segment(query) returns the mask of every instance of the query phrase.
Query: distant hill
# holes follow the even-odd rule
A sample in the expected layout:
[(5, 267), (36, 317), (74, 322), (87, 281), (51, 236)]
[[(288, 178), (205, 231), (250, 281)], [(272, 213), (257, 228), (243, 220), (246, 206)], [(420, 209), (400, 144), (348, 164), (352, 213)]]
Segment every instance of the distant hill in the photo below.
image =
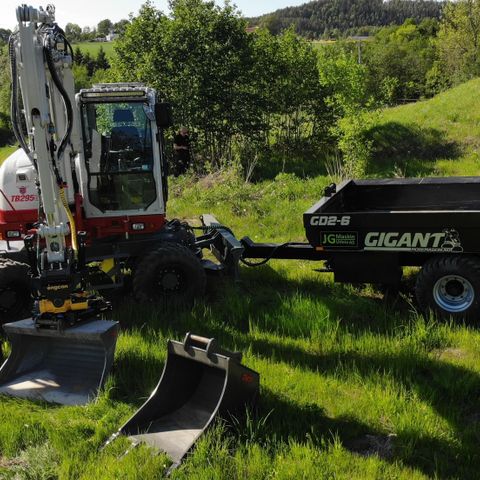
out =
[(341, 33), (365, 33), (365, 27), (378, 27), (393, 24), (401, 24), (408, 18), (419, 20), (426, 18), (439, 18), (444, 2), (429, 0), (317, 0), (295, 7), (288, 7), (260, 17), (250, 19), (251, 26), (262, 25), (270, 29), (273, 33), (277, 33), (294, 24), (298, 33), (309, 38), (324, 38), (337, 35)]

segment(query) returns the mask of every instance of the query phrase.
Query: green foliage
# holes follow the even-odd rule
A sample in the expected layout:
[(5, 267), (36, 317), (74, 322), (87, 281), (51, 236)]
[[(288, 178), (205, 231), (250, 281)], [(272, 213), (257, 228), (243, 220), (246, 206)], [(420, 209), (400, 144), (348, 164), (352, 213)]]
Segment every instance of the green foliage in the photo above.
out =
[(262, 134), (268, 146), (276, 145), (282, 149), (284, 158), (294, 154), (300, 148), (304, 148), (303, 142), (307, 139), (312, 143), (327, 132), (326, 117), (328, 108), (325, 102), (325, 94), (319, 81), (317, 65), (317, 53), (310, 43), (299, 37), (290, 29), (275, 37), (264, 28), (253, 37), (253, 56), (254, 66), (252, 74), (253, 83), (252, 87), (259, 97), (257, 105), (262, 108), (263, 128)]
[(11, 141), (13, 136), (10, 130), (10, 66), (8, 56), (8, 46), (4, 46), (0, 48), (0, 147), (6, 145)]
[(244, 21), (230, 5), (222, 7), (196, 0), (179, 0), (172, 3), (171, 18), (165, 16), (150, 4), (145, 5), (116, 45), (117, 57), (113, 70), (115, 77), (119, 80), (143, 81), (154, 86), (173, 104), (178, 124), (188, 124), (194, 132), (195, 146), (195, 163), (199, 169), (217, 168), (223, 164), (240, 163), (247, 175), (256, 159), (264, 158), (269, 151), (280, 157), (281, 164), (276, 168), (284, 170), (288, 159), (303, 150), (310, 155), (313, 145), (327, 144), (331, 123), (331, 106), (325, 103), (326, 94), (318, 73), (317, 53), (312, 44), (294, 34), (292, 29), (274, 37), (265, 28), (252, 35), (246, 33)]
[(403, 99), (416, 99), (436, 92), (438, 88), (431, 80), (432, 75), (431, 71), (433, 67), (436, 55), (434, 40), (439, 24), (434, 20), (429, 19), (417, 24), (413, 20), (408, 20), (402, 25), (398, 27), (394, 26), (381, 29), (375, 36), (373, 41), (365, 43), (363, 57), (369, 71), (369, 89), (373, 91), (380, 85), (388, 81), (392, 87), (389, 100), (394, 102)]
[(82, 31), (81, 27), (77, 24), (73, 23), (68, 23), (65, 27), (65, 33), (67, 38), (71, 43), (76, 42), (78, 42), (82, 40)]
[(10, 65), (8, 55), (8, 50), (7, 46), (3, 46), (5, 47), (0, 47), (0, 127), (4, 128), (8, 126), (9, 122), (10, 108)]
[(93, 58), (89, 50), (84, 53), (78, 45), (74, 52), (74, 58), (73, 73), (75, 80), (76, 91), (78, 91), (83, 88), (89, 88), (92, 84), (105, 82), (109, 81), (110, 77), (108, 72), (110, 68), (110, 63), (102, 46), (97, 51), (96, 58)]
[(361, 178), (365, 176), (368, 164), (371, 158), (373, 142), (366, 133), (374, 123), (372, 112), (360, 111), (355, 114), (350, 115), (342, 118), (338, 121), (334, 131), (338, 136), (338, 147), (343, 155), (343, 168), (342, 177), (347, 178)]
[(89, 88), (91, 86), (91, 82), (87, 67), (84, 65), (78, 64), (74, 64), (72, 70), (74, 76), (75, 82), (75, 87), (77, 91), (85, 88)]
[(198, 152), (203, 158), (202, 163), (216, 166), (233, 160), (234, 144), (246, 137), (251, 141), (258, 141), (259, 136), (268, 142), (271, 133), (283, 139), (297, 138), (312, 111), (318, 89), (314, 51), (308, 44), (289, 32), (276, 40), (265, 31), (256, 36), (246, 34), (245, 22), (231, 6), (220, 7), (197, 0), (179, 0), (172, 3), (172, 18), (165, 17), (151, 5), (145, 5), (117, 44), (118, 62), (114, 65), (118, 79), (142, 80), (158, 88), (174, 105), (178, 123), (194, 127)]
[(95, 69), (104, 70), (110, 69), (110, 65), (105, 52), (103, 48), (101, 46), (96, 57), (96, 62)]
[(445, 7), (437, 42), (441, 72), (447, 79), (451, 86), (471, 78), (480, 75), (480, 0), (461, 0), (455, 3), (450, 2)]
[(10, 36), (12, 32), (8, 29), (0, 28), (0, 46), (7, 43)]
[(333, 49), (331, 48), (319, 49), (319, 66), (320, 82), (324, 89), (326, 104), (332, 109), (330, 133), (336, 141), (337, 147), (343, 155), (343, 162), (341, 176), (347, 178), (363, 176), (371, 154), (371, 143), (364, 134), (366, 125), (372, 122), (372, 116), (369, 111), (375, 103), (367, 88), (367, 71), (364, 65), (358, 64), (354, 56), (348, 53), (344, 45), (340, 45)]

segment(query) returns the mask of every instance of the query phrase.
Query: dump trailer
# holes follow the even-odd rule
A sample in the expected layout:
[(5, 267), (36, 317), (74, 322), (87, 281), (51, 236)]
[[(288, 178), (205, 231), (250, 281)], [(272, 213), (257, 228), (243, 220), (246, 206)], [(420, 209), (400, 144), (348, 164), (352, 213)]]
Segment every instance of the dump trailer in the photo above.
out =
[(254, 242), (246, 236), (241, 242), (244, 248), (242, 260), (250, 265), (255, 265), (250, 259), (264, 259), (262, 263), (271, 258), (312, 260), (325, 262), (324, 272), (332, 272), (336, 282), (372, 283), (394, 288), (399, 287), (404, 267), (409, 266), (422, 268), (417, 276), (415, 289), (418, 302), (423, 310), (432, 310), (442, 317), (467, 318), (476, 319), (480, 314), (480, 180), (477, 176), (451, 178), (428, 178), (373, 180), (347, 180), (337, 187), (334, 183), (326, 188), (324, 197), (302, 215), (308, 243), (267, 244)]
[(169, 340), (167, 345), (168, 353), (163, 373), (157, 386), (150, 397), (138, 411), (109, 439), (108, 444), (120, 435), (125, 435), (136, 445), (143, 443), (167, 454), (171, 460), (173, 469), (177, 466), (216, 417), (227, 420), (238, 420), (244, 416), (247, 407), (254, 408), (259, 394), (259, 377), (258, 373), (241, 364), (243, 354), (222, 349), (214, 339), (187, 333), (183, 342)]

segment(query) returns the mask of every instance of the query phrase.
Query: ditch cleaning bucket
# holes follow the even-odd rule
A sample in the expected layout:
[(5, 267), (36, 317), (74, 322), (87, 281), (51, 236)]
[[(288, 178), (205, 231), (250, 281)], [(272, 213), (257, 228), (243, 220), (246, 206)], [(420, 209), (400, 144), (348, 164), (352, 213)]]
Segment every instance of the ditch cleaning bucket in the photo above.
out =
[(102, 386), (112, 366), (119, 327), (118, 322), (102, 320), (97, 320), (80, 324), (62, 331), (36, 328), (32, 319), (27, 319), (3, 325), (11, 344), (11, 353), (0, 369), (0, 393), (12, 396), (40, 400), (53, 403), (68, 405), (83, 405), (95, 397)]
[(234, 353), (219, 348), (215, 340), (187, 334), (183, 343), (168, 340), (168, 355), (162, 376), (156, 388), (146, 402), (118, 431), (109, 442), (119, 435), (128, 435), (134, 444), (144, 443), (166, 453), (176, 467), (185, 455), (216, 416), (226, 417), (245, 414), (245, 406), (254, 404), (259, 394), (259, 374), (241, 364), (242, 353)]

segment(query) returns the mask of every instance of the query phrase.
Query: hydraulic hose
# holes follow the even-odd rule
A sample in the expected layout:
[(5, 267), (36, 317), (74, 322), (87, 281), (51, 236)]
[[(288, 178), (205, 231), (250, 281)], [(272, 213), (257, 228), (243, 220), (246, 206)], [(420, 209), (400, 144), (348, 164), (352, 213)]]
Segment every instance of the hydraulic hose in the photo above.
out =
[(77, 237), (76, 224), (72, 213), (69, 207), (65, 192), (63, 185), (59, 190), (59, 195), (66, 212), (70, 225), (71, 236), (72, 248), (76, 254), (78, 252), (78, 246)]
[[(57, 158), (60, 162), (67, 145), (70, 140), (71, 133), (73, 128), (73, 108), (69, 97), (59, 77), (54, 64), (51, 51), (51, 47), (48, 44), (48, 38), (45, 38), (44, 45), (44, 52), (48, 68), (53, 81), (61, 96), (65, 106), (67, 121), (67, 127), (64, 134), (57, 152)], [(75, 220), (68, 204), (61, 178), (57, 178), (57, 182), (59, 183), (59, 195), (66, 212), (70, 224), (72, 248), (77, 255), (78, 251), (78, 246)]]
[(73, 108), (69, 97), (56, 71), (51, 52), (51, 48), (48, 44), (48, 38), (45, 38), (44, 47), (45, 56), (51, 77), (63, 100), (65, 107), (67, 119), (67, 127), (57, 152), (57, 158), (60, 160), (69, 141), (73, 127)]
[(11, 104), (10, 104), (12, 128), (15, 136), (18, 142), (27, 155), (31, 152), (26, 142), (21, 130), (22, 129), (19, 117), (19, 106), (18, 108), (19, 101), (18, 82), (15, 49), (14, 41), (15, 43), (16, 34), (14, 33), (10, 35), (9, 42), (9, 48), (10, 66), (12, 81)]

